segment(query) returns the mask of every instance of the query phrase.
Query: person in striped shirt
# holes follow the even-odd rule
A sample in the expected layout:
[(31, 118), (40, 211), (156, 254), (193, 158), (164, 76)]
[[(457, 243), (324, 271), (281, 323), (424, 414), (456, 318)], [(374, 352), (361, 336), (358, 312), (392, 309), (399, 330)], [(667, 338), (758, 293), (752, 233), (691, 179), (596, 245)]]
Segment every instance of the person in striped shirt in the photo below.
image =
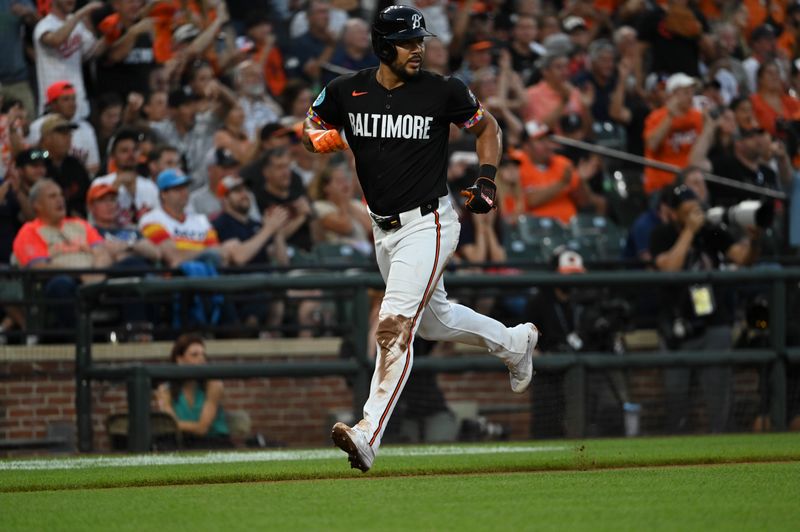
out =
[(187, 213), (186, 208), (188, 204), (190, 179), (178, 169), (168, 169), (161, 172), (157, 178), (161, 206), (149, 212), (140, 219), (139, 227), (143, 235), (159, 247), (164, 262), (171, 268), (177, 267), (185, 261), (194, 260), (203, 260), (221, 264), (226, 263), (225, 254), (221, 248), (217, 233), (205, 215)]

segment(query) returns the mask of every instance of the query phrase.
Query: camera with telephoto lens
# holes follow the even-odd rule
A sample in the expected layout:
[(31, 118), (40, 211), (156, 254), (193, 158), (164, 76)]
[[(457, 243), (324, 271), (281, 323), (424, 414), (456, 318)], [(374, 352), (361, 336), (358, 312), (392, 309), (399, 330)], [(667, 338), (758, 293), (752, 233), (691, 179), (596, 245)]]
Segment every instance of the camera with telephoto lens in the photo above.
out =
[(723, 224), (746, 229), (755, 227), (764, 228), (771, 227), (774, 219), (774, 202), (769, 200), (765, 201), (755, 200), (745, 200), (738, 204), (728, 207), (713, 207), (709, 209), (706, 214), (706, 218), (708, 222), (714, 225), (719, 225)]
[(577, 332), (583, 343), (581, 351), (605, 351), (616, 352), (620, 350), (619, 339), (622, 333), (628, 328), (632, 314), (632, 306), (626, 299), (610, 294), (607, 290), (589, 289), (582, 289), (572, 293), (571, 298), (583, 309), (577, 324)]

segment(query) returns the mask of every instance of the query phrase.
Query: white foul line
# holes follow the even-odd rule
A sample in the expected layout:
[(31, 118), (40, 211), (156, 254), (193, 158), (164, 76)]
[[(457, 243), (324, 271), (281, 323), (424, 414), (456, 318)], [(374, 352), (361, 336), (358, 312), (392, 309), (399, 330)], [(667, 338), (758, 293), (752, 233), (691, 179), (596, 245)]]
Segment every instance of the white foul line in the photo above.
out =
[[(0, 461), (0, 471), (27, 470), (57, 470), (108, 467), (162, 466), (181, 465), (241, 463), (248, 462), (271, 462), (299, 460), (322, 460), (343, 458), (343, 454), (340, 450), (330, 449), (326, 450), (293, 450), (213, 452), (205, 454), (156, 454), (110, 457), (91, 457)], [(563, 451), (569, 448), (561, 446), (514, 446), (506, 445), (481, 447), (445, 445), (436, 446), (392, 447), (381, 449), (380, 456), (408, 457), (499, 454), (504, 453), (529, 453)]]

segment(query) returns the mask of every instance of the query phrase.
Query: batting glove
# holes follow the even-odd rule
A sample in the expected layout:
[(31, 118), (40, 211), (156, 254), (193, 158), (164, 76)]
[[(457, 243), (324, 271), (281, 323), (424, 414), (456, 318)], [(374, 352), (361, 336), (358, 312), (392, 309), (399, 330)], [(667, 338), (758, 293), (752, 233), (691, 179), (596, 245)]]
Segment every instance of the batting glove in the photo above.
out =
[(337, 130), (332, 129), (330, 130), (308, 130), (308, 135), (314, 148), (317, 153), (328, 153), (346, 150), (348, 147)]
[(493, 180), (486, 177), (479, 177), (474, 184), (461, 192), (461, 195), (467, 198), (465, 205), (468, 210), (477, 214), (484, 214), (495, 208), (496, 185)]

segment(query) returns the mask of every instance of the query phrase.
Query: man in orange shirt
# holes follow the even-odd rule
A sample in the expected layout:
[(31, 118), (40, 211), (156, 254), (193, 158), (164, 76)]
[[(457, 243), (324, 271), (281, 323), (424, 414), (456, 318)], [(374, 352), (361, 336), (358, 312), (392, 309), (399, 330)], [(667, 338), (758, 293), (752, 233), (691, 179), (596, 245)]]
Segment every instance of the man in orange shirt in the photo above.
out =
[(525, 198), (527, 213), (539, 217), (549, 217), (557, 219), (567, 225), (577, 212), (579, 207), (593, 206), (598, 214), (604, 214), (606, 202), (604, 198), (592, 192), (586, 182), (598, 169), (599, 159), (594, 158), (581, 161), (576, 171), (569, 159), (554, 152), (554, 143), (548, 138), (549, 129), (544, 125), (534, 121), (526, 123), (522, 150), (515, 154), (520, 160), (520, 177), (522, 190)]
[[(46, 178), (36, 181), (29, 194), (31, 203), (36, 213), (36, 219), (23, 225), (17, 234), (13, 243), (13, 254), (16, 261), (22, 268), (66, 270), (72, 269), (83, 270), (108, 268), (111, 264), (111, 257), (96, 229), (80, 218), (67, 216), (66, 204), (61, 187), (53, 180)], [(75, 327), (74, 299), (80, 284), (101, 281), (104, 276), (97, 274), (68, 275), (63, 273), (47, 278), (43, 291), (49, 309), (55, 315), (57, 328), (68, 330)]]
[[(665, 105), (651, 112), (646, 119), (643, 136), (645, 144), (645, 157), (684, 168), (688, 165), (690, 152), (703, 128), (703, 114), (692, 106), (695, 83), (695, 79), (683, 73), (676, 73), (668, 78), (666, 88), (667, 100)], [(647, 167), (644, 173), (644, 187), (647, 194), (651, 193), (673, 183), (675, 179), (674, 173)]]

